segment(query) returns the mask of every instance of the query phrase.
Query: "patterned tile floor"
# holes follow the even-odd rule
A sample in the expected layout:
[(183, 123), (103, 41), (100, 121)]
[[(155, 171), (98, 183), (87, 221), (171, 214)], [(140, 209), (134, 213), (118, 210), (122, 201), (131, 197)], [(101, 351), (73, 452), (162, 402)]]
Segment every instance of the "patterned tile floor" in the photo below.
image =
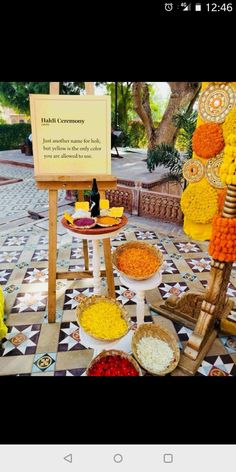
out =
[[(80, 341), (80, 334), (75, 315), (75, 310), (80, 301), (92, 294), (92, 279), (74, 280), (57, 280), (57, 323), (47, 324), (47, 279), (48, 275), (47, 260), (48, 241), (47, 232), (33, 226), (23, 230), (7, 235), (0, 236), (0, 282), (4, 291), (6, 303), (6, 315), (9, 332), (0, 349), (0, 375), (75, 376), (82, 375), (93, 355), (93, 350), (85, 348)], [(158, 247), (162, 252), (166, 262), (162, 282), (156, 292), (157, 300), (166, 299), (172, 294), (179, 295), (191, 289), (200, 289), (207, 284), (210, 267), (207, 251), (207, 243), (191, 242), (181, 235), (175, 238), (160, 234), (155, 229), (149, 230), (128, 225), (112, 242), (113, 249), (125, 241), (134, 240), (148, 241)], [(236, 337), (219, 336), (198, 371), (197, 375), (236, 375)], [(58, 237), (58, 266), (72, 271), (83, 267), (82, 244), (70, 235), (66, 234)], [(117, 273), (114, 273), (117, 300), (124, 304), (135, 323), (136, 294), (120, 284)], [(174, 324), (179, 340), (179, 344), (182, 349), (192, 330), (178, 324)], [(236, 299), (236, 273), (234, 268), (227, 295)], [(106, 294), (106, 280), (103, 278), (103, 289)], [(93, 253), (90, 249), (90, 261)]]
[[(0, 221), (6, 217), (11, 217), (20, 213), (23, 216), (28, 216), (27, 209), (36, 210), (45, 206), (45, 210), (48, 206), (48, 191), (39, 191), (36, 186), (33, 174), (33, 169), (4, 164), (0, 163), (0, 175), (3, 177), (20, 178), (24, 179), (22, 181), (11, 185), (4, 186), (0, 186), (0, 192), (1, 210)], [(64, 191), (59, 191), (59, 201), (64, 199), (65, 193)]]
[[(57, 301), (56, 324), (47, 324), (48, 235), (47, 229), (41, 226), (42, 219), (39, 225), (35, 222), (0, 234), (0, 284), (4, 291), (6, 319), (9, 330), (6, 338), (2, 342), (0, 349), (0, 375), (41, 376), (81, 376), (93, 355), (93, 350), (85, 348), (81, 343), (79, 328), (76, 321), (75, 310), (78, 304), (93, 291), (91, 279), (57, 281)], [(143, 240), (153, 244), (161, 250), (166, 262), (161, 285), (155, 291), (157, 302), (168, 298), (171, 294), (180, 295), (192, 289), (197, 290), (206, 287), (210, 269), (210, 261), (207, 251), (207, 243), (192, 242), (178, 230), (170, 230), (164, 234), (163, 225), (159, 222), (144, 224), (142, 219), (135, 218), (135, 224), (130, 217), (130, 223), (111, 243), (113, 250), (125, 241), (136, 240)], [(47, 192), (38, 191), (35, 185), (32, 169), (1, 164), (1, 175), (22, 178), (24, 182), (0, 187), (1, 211), (2, 222), (14, 214), (24, 217), (28, 209), (47, 207)], [(236, 375), (236, 336), (230, 337), (219, 335), (199, 369), (197, 375), (210, 376), (223, 375), (221, 376)], [(82, 243), (72, 236), (59, 231), (57, 269), (73, 271), (83, 267)], [(135, 323), (136, 294), (121, 284), (115, 271), (115, 281), (116, 297), (127, 309)], [(175, 323), (174, 327), (179, 338), (179, 347), (183, 348), (191, 333), (190, 329)], [(228, 295), (236, 300), (236, 266), (234, 265), (228, 291)], [(229, 317), (236, 322), (236, 310)], [(106, 294), (106, 279), (101, 280)], [(64, 200), (64, 193), (60, 192), (59, 200)], [(147, 309), (147, 321), (152, 319)], [(92, 250), (90, 246), (89, 256), (91, 262)], [(154, 320), (158, 320), (158, 315), (152, 314)]]

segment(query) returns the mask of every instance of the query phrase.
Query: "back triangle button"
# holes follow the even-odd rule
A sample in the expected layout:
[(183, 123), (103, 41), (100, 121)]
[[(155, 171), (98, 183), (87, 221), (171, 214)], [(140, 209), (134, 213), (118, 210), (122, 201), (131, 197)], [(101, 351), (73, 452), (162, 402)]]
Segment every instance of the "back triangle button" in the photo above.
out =
[(72, 463), (72, 454), (68, 454), (68, 455), (64, 457), (64, 460), (70, 463)]

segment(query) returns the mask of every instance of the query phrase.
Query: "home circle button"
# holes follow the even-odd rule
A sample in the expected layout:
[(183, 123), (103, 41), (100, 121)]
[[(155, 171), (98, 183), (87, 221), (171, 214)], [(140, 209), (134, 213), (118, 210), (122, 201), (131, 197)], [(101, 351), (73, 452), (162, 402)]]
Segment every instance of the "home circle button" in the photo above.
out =
[(123, 456), (120, 454), (115, 454), (113, 458), (115, 463), (121, 463), (123, 460)]

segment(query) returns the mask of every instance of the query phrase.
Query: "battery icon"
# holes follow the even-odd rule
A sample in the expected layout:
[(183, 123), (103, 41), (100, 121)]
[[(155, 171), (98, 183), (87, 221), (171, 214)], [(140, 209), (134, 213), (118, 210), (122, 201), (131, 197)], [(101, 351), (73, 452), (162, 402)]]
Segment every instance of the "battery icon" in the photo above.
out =
[(195, 6), (195, 11), (201, 11), (201, 4), (200, 3), (196, 3)]

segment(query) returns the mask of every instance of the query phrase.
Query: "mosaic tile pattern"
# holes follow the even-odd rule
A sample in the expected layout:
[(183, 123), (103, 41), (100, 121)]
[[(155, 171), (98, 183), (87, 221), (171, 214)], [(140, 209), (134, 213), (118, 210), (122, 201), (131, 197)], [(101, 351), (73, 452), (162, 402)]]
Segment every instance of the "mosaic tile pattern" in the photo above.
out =
[(13, 356), (30, 354), (34, 354), (36, 350), (38, 340), (41, 327), (38, 323), (37, 325), (30, 325), (14, 326), (10, 327), (7, 335), (5, 341), (4, 340), (0, 349), (0, 356)]
[(58, 349), (59, 352), (71, 351), (85, 349), (85, 347), (81, 344), (80, 343), (80, 338), (79, 327), (77, 323), (75, 322), (64, 322), (60, 324), (62, 325), (61, 326), (59, 338)]
[[(80, 341), (80, 334), (75, 311), (78, 304), (93, 293), (92, 279), (57, 280), (57, 291), (56, 324), (47, 323), (48, 236), (48, 232), (35, 224), (0, 236), (0, 283), (4, 291), (7, 321), (9, 328), (7, 336), (3, 341), (0, 350), (0, 375), (23, 376), (35, 375), (42, 376), (82, 376), (92, 358), (93, 351), (84, 347)], [(208, 284), (210, 261), (207, 251), (208, 243), (194, 242), (183, 236), (175, 237), (159, 233), (154, 224), (149, 229), (130, 225), (111, 241), (112, 250), (126, 241), (135, 240), (146, 241), (160, 249), (165, 260), (162, 277), (162, 282), (156, 292), (157, 303), (167, 299), (172, 294), (179, 296), (189, 290), (200, 290)], [(221, 375), (236, 375), (236, 337), (219, 336), (213, 355), (206, 356), (196, 375), (212, 376)], [(58, 268), (73, 271), (83, 269), (83, 250), (82, 241), (67, 234), (58, 236)], [(136, 317), (136, 294), (121, 284), (117, 272), (114, 271), (116, 297), (126, 308), (134, 324), (132, 329), (135, 329)], [(32, 207), (47, 205), (47, 195), (36, 190), (31, 170), (27, 168), (29, 183), (29, 195), (24, 197), (25, 201), (20, 207), (21, 212), (32, 201)], [(183, 349), (191, 333), (190, 329), (175, 323), (174, 327), (178, 335), (180, 348)], [(236, 300), (236, 278), (233, 272), (228, 289), (228, 295)], [(10, 207), (4, 196), (4, 215), (19, 211), (11, 198)], [(23, 191), (20, 183), (12, 186), (23, 195)], [(144, 321), (153, 321), (148, 311)], [(106, 280), (102, 279), (104, 294), (106, 293)], [(236, 322), (236, 310), (230, 317)], [(90, 262), (92, 255), (92, 248), (89, 244)], [(0, 188), (0, 199), (3, 195), (4, 191)]]

